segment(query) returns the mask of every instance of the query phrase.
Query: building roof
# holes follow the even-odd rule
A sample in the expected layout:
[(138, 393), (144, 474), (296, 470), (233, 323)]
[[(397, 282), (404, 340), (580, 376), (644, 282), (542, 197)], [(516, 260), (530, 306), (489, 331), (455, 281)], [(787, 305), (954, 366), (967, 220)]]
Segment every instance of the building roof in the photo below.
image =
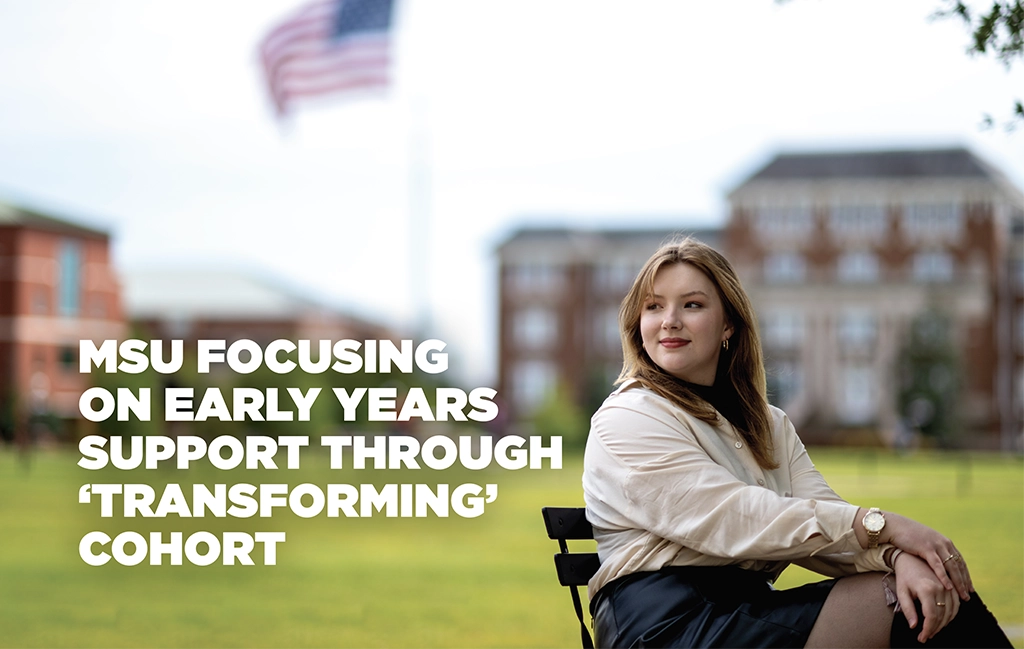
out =
[(46, 215), (27, 208), (15, 206), (0, 202), (0, 227), (21, 227), (80, 236), (106, 238), (110, 236), (107, 232), (67, 220)]
[(759, 190), (768, 186), (783, 187), (788, 183), (825, 182), (889, 182), (912, 183), (921, 181), (931, 183), (945, 183), (953, 181), (986, 184), (995, 188), (1013, 204), (1024, 203), (1024, 193), (997, 168), (964, 147), (950, 148), (858, 151), (804, 152), (780, 153), (727, 193), (731, 201), (749, 190)]
[(597, 240), (614, 245), (636, 242), (647, 242), (652, 239), (667, 240), (675, 236), (684, 236), (691, 235), (712, 245), (721, 235), (722, 227), (702, 227), (698, 228), (686, 227), (672, 228), (660, 227), (638, 228), (607, 228), (603, 229), (562, 227), (534, 227), (526, 226), (516, 230), (501, 242), (498, 247), (499, 254), (509, 247), (542, 243), (549, 244), (557, 242), (566, 245), (575, 245), (582, 240), (590, 242)]
[(294, 317), (299, 313), (326, 308), (312, 299), (272, 281), (250, 273), (234, 270), (189, 268), (185, 269), (136, 271), (122, 273), (126, 308), (131, 319), (171, 318), (184, 319), (285, 319)]
[(1005, 182), (1003, 174), (967, 149), (962, 147), (939, 149), (927, 149), (783, 153), (779, 154), (740, 185), (762, 180), (807, 180), (880, 178), (895, 179), (940, 178), (974, 178)]

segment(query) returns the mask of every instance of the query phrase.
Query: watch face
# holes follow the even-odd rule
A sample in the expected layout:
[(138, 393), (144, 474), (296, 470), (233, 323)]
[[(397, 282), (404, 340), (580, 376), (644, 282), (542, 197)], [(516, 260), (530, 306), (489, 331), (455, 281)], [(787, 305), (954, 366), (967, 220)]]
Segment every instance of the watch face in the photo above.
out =
[(882, 514), (878, 512), (869, 512), (864, 517), (863, 522), (865, 529), (870, 532), (879, 532), (884, 526), (884, 518)]

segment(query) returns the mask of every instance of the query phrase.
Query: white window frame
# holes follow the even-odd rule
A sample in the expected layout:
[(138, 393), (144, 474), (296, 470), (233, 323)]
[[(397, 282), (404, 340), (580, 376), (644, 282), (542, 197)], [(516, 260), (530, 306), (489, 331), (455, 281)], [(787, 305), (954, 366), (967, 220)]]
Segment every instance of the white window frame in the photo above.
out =
[(766, 282), (775, 283), (801, 283), (805, 281), (807, 276), (807, 263), (803, 255), (794, 251), (772, 253), (765, 257), (764, 264), (764, 277)]
[(869, 251), (848, 251), (840, 255), (836, 261), (836, 272), (837, 280), (844, 283), (874, 283), (879, 281), (881, 273), (880, 262), (877, 254)]

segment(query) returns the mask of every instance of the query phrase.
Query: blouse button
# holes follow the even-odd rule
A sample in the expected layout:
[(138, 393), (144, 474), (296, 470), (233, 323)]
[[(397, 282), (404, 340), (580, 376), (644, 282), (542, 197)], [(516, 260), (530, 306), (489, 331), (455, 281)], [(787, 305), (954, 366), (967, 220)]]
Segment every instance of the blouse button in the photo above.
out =
[(738, 441), (736, 442), (735, 443), (735, 448), (739, 449), (742, 448), (742, 443)]
[(758, 479), (757, 481), (760, 486), (764, 486), (765, 485), (765, 481), (762, 479)]

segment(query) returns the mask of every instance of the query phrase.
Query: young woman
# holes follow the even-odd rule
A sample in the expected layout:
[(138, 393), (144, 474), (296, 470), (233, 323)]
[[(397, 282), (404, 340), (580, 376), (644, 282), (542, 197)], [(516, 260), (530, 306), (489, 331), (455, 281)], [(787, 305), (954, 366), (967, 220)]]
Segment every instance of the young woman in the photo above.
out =
[[(585, 456), (583, 481), (588, 518), (593, 525), (602, 567), (589, 584), (597, 645), (609, 647), (833, 647), (934, 646), (1011, 646), (975, 592), (965, 560), (949, 538), (904, 516), (848, 504), (832, 491), (815, 468), (784, 412), (767, 404), (763, 359), (753, 309), (729, 262), (706, 244), (690, 239), (661, 248), (643, 267), (619, 310), (624, 363), (618, 386), (594, 416)], [(836, 579), (779, 592), (769, 584), (792, 562)]]

